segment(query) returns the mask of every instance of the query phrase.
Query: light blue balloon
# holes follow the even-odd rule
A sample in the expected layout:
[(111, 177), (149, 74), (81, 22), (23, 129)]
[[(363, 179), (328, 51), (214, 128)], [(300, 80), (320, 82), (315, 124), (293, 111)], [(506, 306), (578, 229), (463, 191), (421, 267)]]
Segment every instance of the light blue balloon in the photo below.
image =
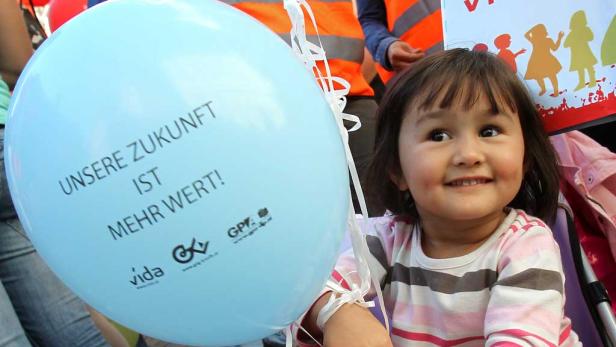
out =
[(231, 345), (262, 338), (293, 322), (314, 301), (332, 269), (345, 228), (349, 186), (342, 142), (333, 115), (312, 75), (281, 39), (250, 17), (221, 2), (201, 0), (119, 0), (91, 8), (64, 25), (41, 46), (24, 71), (13, 97), (7, 126), (5, 151), (10, 188), (18, 213), (38, 251), (58, 276), (85, 301), (112, 319), (139, 332), (171, 342), (207, 346)]

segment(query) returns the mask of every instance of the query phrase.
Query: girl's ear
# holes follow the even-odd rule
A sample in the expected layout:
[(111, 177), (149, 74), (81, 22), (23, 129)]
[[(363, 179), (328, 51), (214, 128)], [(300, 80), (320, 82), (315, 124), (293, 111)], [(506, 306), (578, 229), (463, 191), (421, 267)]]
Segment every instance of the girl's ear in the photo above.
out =
[(397, 186), (400, 191), (407, 191), (409, 188), (405, 178), (404, 179), (403, 175), (399, 175), (389, 172), (389, 176), (392, 182)]

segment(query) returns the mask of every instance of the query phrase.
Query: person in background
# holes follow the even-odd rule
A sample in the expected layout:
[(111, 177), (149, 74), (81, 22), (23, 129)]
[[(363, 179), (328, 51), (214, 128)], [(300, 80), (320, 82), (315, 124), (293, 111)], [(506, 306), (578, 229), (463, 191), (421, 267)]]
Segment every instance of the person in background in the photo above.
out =
[(33, 52), (32, 47), (21, 12), (15, 0), (0, 0), (0, 189), (0, 347), (50, 346), (106, 346), (107, 342), (94, 324), (83, 302), (67, 289), (50, 270), (36, 252), (17, 217), (8, 189), (5, 171), (3, 154), (4, 128), (10, 95), (10, 89), (14, 87), (21, 72)]
[(377, 63), (377, 70), (382, 81), (386, 83), (397, 73), (407, 68), (414, 62), (427, 55), (443, 50), (442, 16), (440, 6), (440, 0), (357, 0), (358, 17), (365, 35), (367, 47)]

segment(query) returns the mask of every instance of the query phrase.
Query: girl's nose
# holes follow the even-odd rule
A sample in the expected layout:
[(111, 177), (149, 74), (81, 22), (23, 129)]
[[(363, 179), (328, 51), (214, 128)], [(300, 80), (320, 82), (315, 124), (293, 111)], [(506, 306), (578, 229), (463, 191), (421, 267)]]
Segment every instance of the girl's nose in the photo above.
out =
[(472, 138), (468, 137), (460, 138), (456, 139), (454, 154), (452, 159), (455, 166), (467, 166), (471, 167), (474, 166), (479, 165), (485, 161), (485, 156), (476, 138)]

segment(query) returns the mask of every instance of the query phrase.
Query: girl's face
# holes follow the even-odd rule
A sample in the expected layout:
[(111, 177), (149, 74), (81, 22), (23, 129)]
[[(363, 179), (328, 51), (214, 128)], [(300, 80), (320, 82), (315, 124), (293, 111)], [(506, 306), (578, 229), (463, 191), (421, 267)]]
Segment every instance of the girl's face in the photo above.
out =
[(486, 98), (482, 96), (475, 105), (468, 110), (456, 107), (445, 109), (434, 108), (420, 111), (410, 108), (406, 112), (399, 135), (399, 152), (402, 176), (393, 178), (401, 190), (409, 190), (415, 202), (420, 218), (434, 217), (441, 220), (458, 221), (472, 221), (501, 212), (513, 200), (520, 188), (524, 174), (524, 144), (522, 131), (517, 113), (507, 112), (494, 115), (490, 113), (490, 106)]

